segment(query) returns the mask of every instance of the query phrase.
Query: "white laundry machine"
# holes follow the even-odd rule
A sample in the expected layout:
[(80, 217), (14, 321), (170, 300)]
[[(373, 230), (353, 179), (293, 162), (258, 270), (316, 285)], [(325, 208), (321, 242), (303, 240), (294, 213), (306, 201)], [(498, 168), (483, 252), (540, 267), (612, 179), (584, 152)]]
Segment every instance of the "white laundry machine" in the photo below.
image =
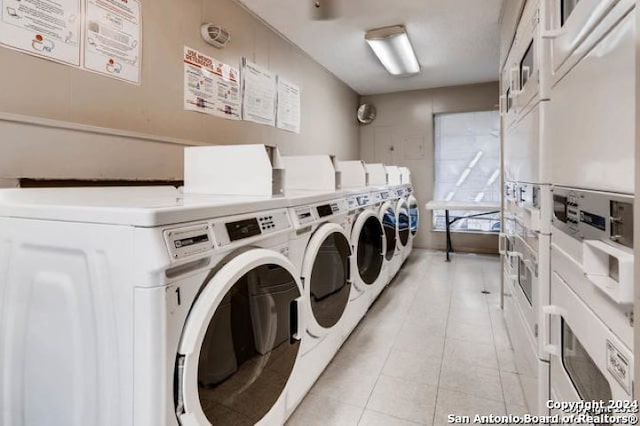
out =
[(349, 231), (351, 227), (348, 217), (347, 201), (341, 192), (287, 191), (287, 198), (295, 232), (291, 234), (289, 257), (300, 277), (305, 298), (305, 333), (302, 339), (300, 350), (300, 360), (292, 377), (291, 391), (288, 396), (287, 414), (291, 414), (329, 363), (344, 341), (350, 331), (347, 320), (354, 317), (359, 298), (353, 296), (356, 291), (352, 283), (351, 270), (353, 263)]
[(379, 206), (382, 200), (380, 191), (366, 185), (366, 169), (361, 161), (347, 161), (338, 163), (342, 174), (342, 181), (344, 189), (347, 194), (347, 203), (349, 210), (349, 215), (352, 226), (350, 235), (353, 257), (352, 275), (354, 287), (354, 299), (361, 297), (363, 292), (366, 301), (358, 302), (361, 308), (355, 311), (355, 316), (350, 321), (350, 331), (354, 328), (388, 282), (388, 274), (384, 266), (385, 234), (379, 215)]
[(409, 211), (407, 201), (405, 197), (405, 190), (402, 185), (400, 169), (396, 166), (385, 166), (388, 178), (389, 201), (383, 204), (381, 210), (383, 224), (385, 227), (387, 240), (388, 242), (393, 232), (395, 239), (395, 251), (389, 260), (390, 264), (390, 278), (392, 279), (397, 273), (401, 267), (406, 257), (407, 245), (409, 241)]
[(281, 424), (285, 421), (288, 382), (300, 358), (301, 340), (304, 334), (304, 291), (295, 267), (287, 257), (293, 225), (284, 198), (183, 195), (175, 189), (95, 188), (85, 189), (0, 190), (0, 345), (0, 415), (2, 424), (133, 425)]
[(404, 196), (406, 200), (409, 216), (409, 232), (408, 237), (409, 237), (404, 254), (404, 261), (410, 255), (413, 249), (413, 245), (414, 239), (417, 234), (419, 226), (419, 207), (418, 202), (414, 194), (413, 186), (411, 182), (411, 174), (409, 168), (405, 167), (400, 167), (402, 187), (404, 188)]

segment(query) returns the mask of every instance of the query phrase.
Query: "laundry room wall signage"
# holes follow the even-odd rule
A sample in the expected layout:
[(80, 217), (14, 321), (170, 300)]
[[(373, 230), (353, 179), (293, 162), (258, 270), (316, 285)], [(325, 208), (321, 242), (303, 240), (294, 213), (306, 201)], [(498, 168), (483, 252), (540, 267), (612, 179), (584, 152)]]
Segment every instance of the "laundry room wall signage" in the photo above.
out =
[(276, 100), (277, 92), (276, 85), (277, 80), (276, 75), (266, 69), (243, 58), (242, 65), (243, 117), (244, 120), (266, 125), (275, 126), (276, 122)]
[(86, 0), (85, 19), (84, 68), (90, 71), (132, 83), (140, 84), (142, 52), (142, 29), (141, 6), (139, 0)]
[(82, 0), (0, 0), (1, 11), (0, 20), (0, 45), (18, 50), (33, 55), (74, 66), (80, 66), (80, 56), (82, 5)]
[(241, 104), (239, 74), (238, 69), (222, 62), (191, 48), (184, 46), (184, 109), (203, 113), (224, 118), (237, 120), (241, 119)]
[(276, 127), (285, 130), (297, 133), (300, 133), (300, 115), (301, 101), (300, 88), (297, 86), (278, 76), (277, 79), (277, 108)]
[(142, 49), (142, 28), (141, 5), (138, 0), (70, 0), (0, 0), (0, 45), (33, 55), (135, 84), (140, 84)]

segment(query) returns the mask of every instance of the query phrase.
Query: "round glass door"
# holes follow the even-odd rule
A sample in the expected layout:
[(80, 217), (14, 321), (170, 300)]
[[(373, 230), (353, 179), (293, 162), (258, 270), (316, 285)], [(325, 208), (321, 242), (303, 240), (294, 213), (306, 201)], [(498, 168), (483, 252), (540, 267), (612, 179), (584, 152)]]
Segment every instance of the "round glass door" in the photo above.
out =
[[(317, 249), (313, 264), (309, 281), (310, 302), (313, 315), (318, 324), (324, 328), (333, 327), (342, 317), (348, 303), (351, 287), (349, 266), (351, 251), (349, 241), (342, 232), (334, 231), (325, 236), (320, 234), (322, 241)], [(337, 224), (337, 228), (341, 229)]]
[(407, 203), (403, 201), (400, 204), (398, 210), (398, 218), (397, 216), (398, 224), (398, 233), (401, 245), (405, 247), (409, 239), (410, 227), (410, 223), (409, 210), (407, 207)]
[(391, 260), (395, 254), (396, 246), (396, 239), (397, 231), (396, 216), (395, 211), (391, 205), (388, 205), (383, 212), (382, 221), (385, 234), (386, 238), (386, 244), (385, 257), (387, 260)]
[[(184, 411), (212, 424), (255, 424), (269, 412), (283, 392), (293, 369), (299, 351), (299, 341), (294, 338), (298, 325), (298, 310), (297, 299), (301, 297), (300, 288), (291, 271), (281, 265), (273, 263), (265, 263), (253, 267), (241, 276), (230, 277), (235, 281), (221, 298), (221, 291), (208, 288), (221, 287), (225, 281), (209, 282), (196, 301), (189, 315), (181, 344), (181, 353), (187, 353), (178, 359), (177, 371), (184, 395), (178, 405), (184, 405)], [(193, 370), (193, 366), (197, 364), (197, 381)]]
[(380, 274), (384, 260), (383, 249), (383, 228), (378, 218), (372, 215), (367, 218), (362, 226), (358, 239), (357, 252), (357, 263), (359, 275), (365, 284), (370, 285), (376, 281)]
[(411, 235), (415, 236), (417, 233), (419, 225), (419, 209), (417, 201), (415, 197), (411, 196), (409, 202), (410, 229)]

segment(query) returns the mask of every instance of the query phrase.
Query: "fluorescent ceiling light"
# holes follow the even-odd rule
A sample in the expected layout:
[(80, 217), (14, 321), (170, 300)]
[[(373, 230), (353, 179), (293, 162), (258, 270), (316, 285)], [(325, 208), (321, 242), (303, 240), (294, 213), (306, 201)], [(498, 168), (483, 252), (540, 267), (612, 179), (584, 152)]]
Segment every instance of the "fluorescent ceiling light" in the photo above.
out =
[(406, 75), (415, 74), (420, 71), (420, 66), (412, 47), (404, 26), (398, 25), (366, 31), (365, 39), (382, 64), (391, 75)]

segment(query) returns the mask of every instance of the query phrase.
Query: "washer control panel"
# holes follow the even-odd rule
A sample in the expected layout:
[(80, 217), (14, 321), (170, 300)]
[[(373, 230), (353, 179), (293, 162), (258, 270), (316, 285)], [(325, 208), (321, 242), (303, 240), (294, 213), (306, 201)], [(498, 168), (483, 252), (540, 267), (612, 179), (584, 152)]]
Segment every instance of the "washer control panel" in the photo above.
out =
[(347, 205), (349, 210), (354, 210), (358, 208), (359, 207), (358, 200), (356, 196), (352, 196), (354, 197), (349, 197), (347, 200)]
[(553, 210), (552, 224), (558, 229), (578, 240), (588, 239), (614, 242), (633, 249), (633, 197), (628, 195), (573, 189), (561, 187), (554, 187), (552, 194)]
[(365, 206), (369, 205), (371, 201), (370, 200), (370, 195), (368, 194), (363, 194), (358, 196), (357, 195), (357, 199), (358, 205), (362, 207)]
[(291, 228), (291, 224), (287, 210), (284, 209), (253, 214), (217, 219), (211, 224), (217, 247), (225, 247), (237, 241), (264, 236)]

